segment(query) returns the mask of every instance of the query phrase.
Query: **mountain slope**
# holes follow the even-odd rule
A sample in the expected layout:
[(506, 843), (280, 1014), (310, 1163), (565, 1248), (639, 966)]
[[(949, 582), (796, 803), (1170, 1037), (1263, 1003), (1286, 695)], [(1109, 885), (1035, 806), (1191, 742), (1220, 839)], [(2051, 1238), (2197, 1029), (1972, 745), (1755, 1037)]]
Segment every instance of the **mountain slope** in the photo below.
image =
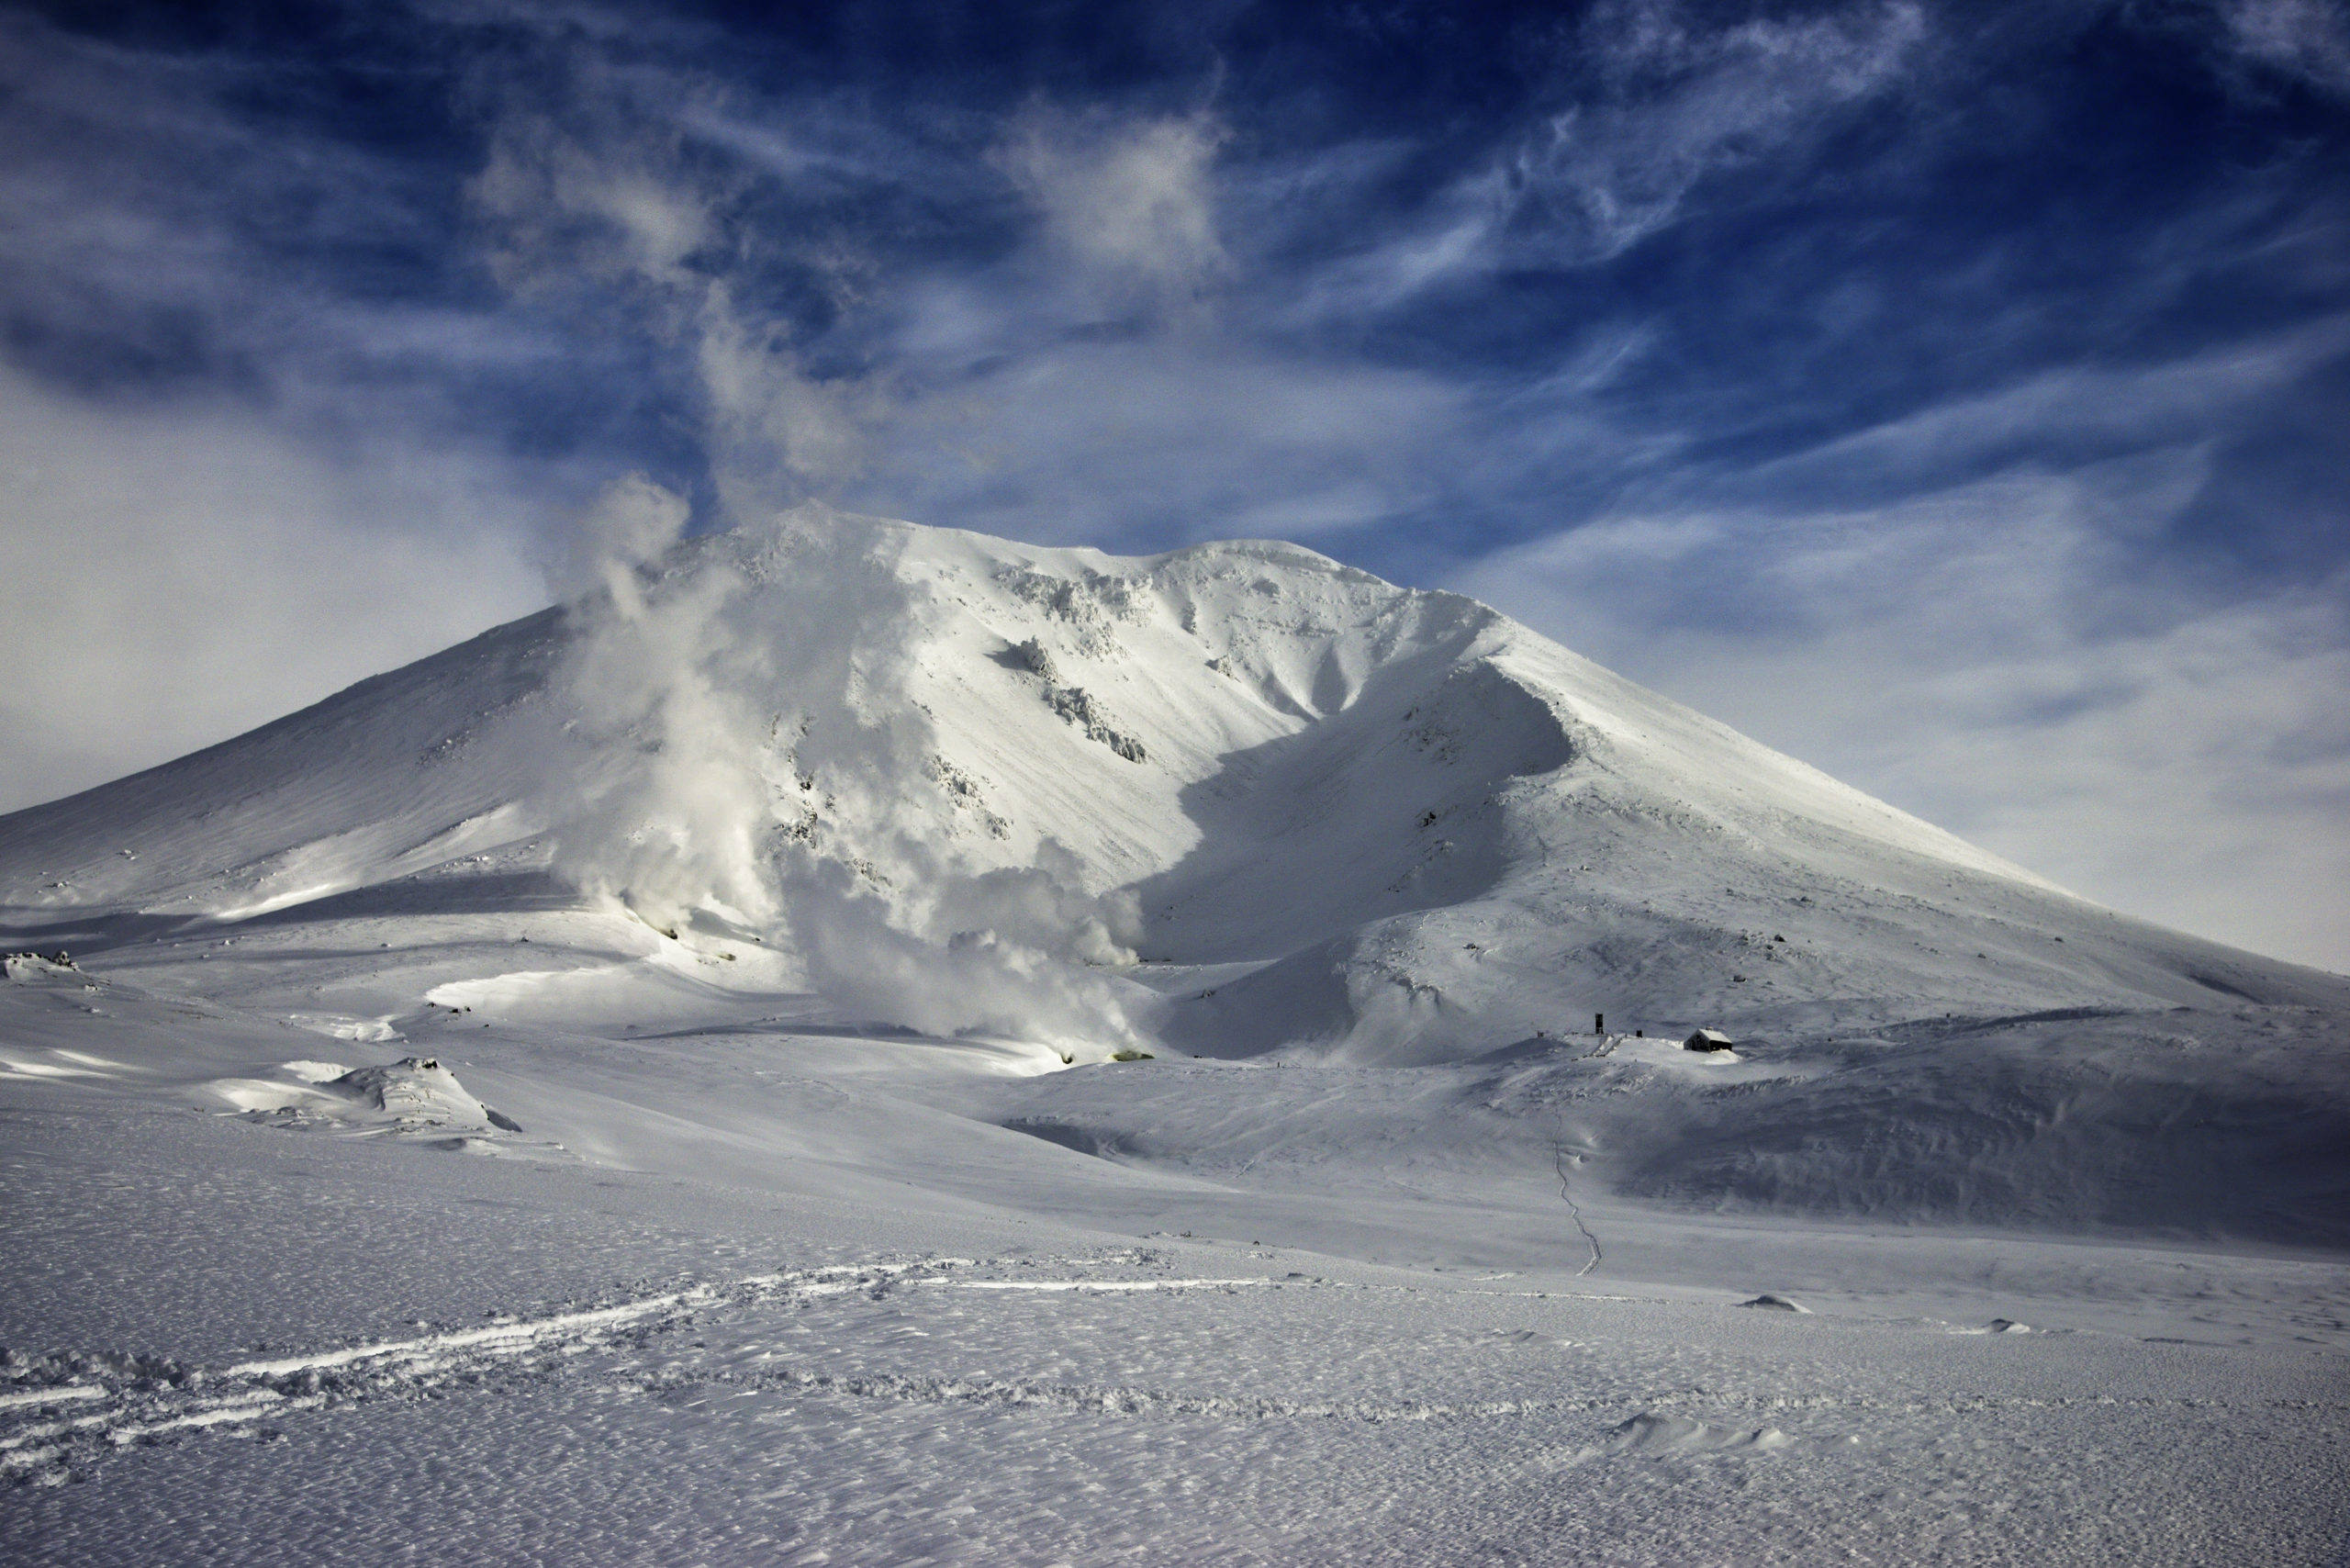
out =
[[(179, 920), (232, 921), (407, 878), (530, 877), (625, 903), (665, 927), (700, 910), (759, 929), (804, 959), (877, 924), (923, 946), (979, 930), (1047, 958), (1139, 957), (1170, 1001), (1121, 1005), (1174, 1044), (1222, 1055), (1312, 1044), (1363, 1060), (1438, 1060), (1613, 1016), (1622, 1027), (1850, 1028), (1920, 1016), (2255, 1002), (2341, 1005), (2345, 982), (2124, 920), (1603, 670), (1472, 600), (1393, 587), (1293, 546), (1226, 543), (1136, 561), (826, 515), (688, 544), (646, 572), (633, 615), (595, 600), (530, 617), (182, 761), (0, 821), (0, 897), (17, 924), (120, 934)], [(887, 1016), (889, 997), (855, 985), (858, 1003)]]

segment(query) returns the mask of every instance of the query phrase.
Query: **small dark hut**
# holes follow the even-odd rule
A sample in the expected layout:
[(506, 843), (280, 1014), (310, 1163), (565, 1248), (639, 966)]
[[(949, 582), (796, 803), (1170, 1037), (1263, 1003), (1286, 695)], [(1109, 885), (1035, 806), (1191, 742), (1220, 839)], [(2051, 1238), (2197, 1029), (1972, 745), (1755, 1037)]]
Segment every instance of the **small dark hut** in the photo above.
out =
[(1734, 1042), (1726, 1033), (1710, 1028), (1698, 1028), (1683, 1042), (1684, 1048), (1694, 1051), (1721, 1051), (1732, 1048)]

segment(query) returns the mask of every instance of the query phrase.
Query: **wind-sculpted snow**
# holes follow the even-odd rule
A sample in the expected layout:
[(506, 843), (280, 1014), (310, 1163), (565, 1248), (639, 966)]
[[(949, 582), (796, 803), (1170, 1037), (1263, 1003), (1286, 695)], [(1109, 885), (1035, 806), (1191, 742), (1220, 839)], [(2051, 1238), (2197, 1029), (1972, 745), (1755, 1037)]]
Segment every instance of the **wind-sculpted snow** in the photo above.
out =
[[(487, 1326), (286, 1354), (208, 1368), (124, 1352), (0, 1352), (0, 1475), (17, 1483), (52, 1484), (85, 1473), (110, 1454), (136, 1445), (216, 1431), (247, 1438), (308, 1411), (584, 1374), (588, 1353), (642, 1352), (723, 1316), (804, 1312), (830, 1297), (854, 1295), (877, 1302), (921, 1290), (1072, 1294), (1097, 1297), (1180, 1292), (1336, 1288), (1327, 1282), (1275, 1282), (1267, 1278), (1193, 1279), (1165, 1273), (1125, 1278), (1090, 1259), (1064, 1263), (1085, 1271), (1064, 1278), (1002, 1278), (1005, 1264), (948, 1259), (824, 1266), (657, 1293), (532, 1318), (501, 1315)], [(805, 1394), (1129, 1417), (1167, 1415), (1226, 1420), (1438, 1421), (1505, 1417), (1561, 1409), (1600, 1409), (1609, 1401), (1492, 1400), (1460, 1405), (1419, 1400), (1315, 1400), (1056, 1383), (977, 1374), (834, 1373), (760, 1355), (744, 1364), (669, 1365), (653, 1380), (666, 1391), (694, 1382)]]
[[(1048, 1280), (970, 1277), (970, 1260), (831, 1266), (683, 1288), (533, 1318), (502, 1316), (483, 1327), (438, 1331), (402, 1340), (323, 1349), (207, 1368), (119, 1352), (0, 1352), (0, 1475), (19, 1484), (50, 1484), (90, 1473), (110, 1454), (133, 1446), (207, 1433), (277, 1437), (282, 1421), (377, 1399), (411, 1400), (464, 1389), (510, 1391), (557, 1376), (615, 1375), (583, 1357), (645, 1351), (729, 1316), (807, 1312), (828, 1297), (855, 1294), (875, 1302), (914, 1290), (1046, 1292), (1096, 1296), (1275, 1288), (1270, 1279), (1124, 1278), (1097, 1272)], [(666, 1392), (699, 1383), (775, 1392), (1115, 1417), (1186, 1417), (1225, 1421), (1326, 1420), (1362, 1422), (1490, 1420), (1551, 1411), (1605, 1409), (1613, 1400), (1318, 1400), (1062, 1383), (969, 1373), (838, 1373), (762, 1355), (738, 1365), (724, 1358), (662, 1368), (648, 1383)]]
[(415, 1397), (453, 1386), (474, 1386), (519, 1361), (526, 1374), (562, 1365), (543, 1360), (623, 1341), (642, 1347), (647, 1337), (691, 1325), (695, 1310), (780, 1298), (794, 1304), (848, 1290), (880, 1287), (906, 1274), (909, 1264), (878, 1263), (865, 1266), (835, 1266), (744, 1280), (723, 1286), (701, 1285), (533, 1318), (501, 1317), (485, 1327), (437, 1331), (405, 1340), (359, 1344), (205, 1368), (132, 1354), (0, 1351), (0, 1420), (16, 1417), (15, 1430), (0, 1429), (0, 1471), (15, 1481), (53, 1484), (113, 1450), (170, 1436), (229, 1429), (375, 1398)]

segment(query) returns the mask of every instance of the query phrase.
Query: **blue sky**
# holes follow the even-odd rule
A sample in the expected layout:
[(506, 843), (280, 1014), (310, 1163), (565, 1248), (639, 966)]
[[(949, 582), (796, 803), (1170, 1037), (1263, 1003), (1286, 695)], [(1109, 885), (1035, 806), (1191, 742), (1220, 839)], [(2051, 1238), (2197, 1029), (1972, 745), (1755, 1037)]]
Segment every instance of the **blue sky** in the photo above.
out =
[(18, 678), (0, 702), (0, 806), (28, 803), (201, 745), (540, 603), (567, 529), (601, 486), (637, 470), (690, 498), (699, 527), (803, 498), (1041, 541), (1140, 552), (1233, 534), (1289, 537), (1402, 582), (1471, 590), (1620, 670), (2111, 904), (2286, 957), (2350, 968), (2350, 11), (2321, 0), (1866, 4), (1822, 6), (878, 5), (768, 10), (549, 4), (17, 7), (0, 25), (0, 636)]

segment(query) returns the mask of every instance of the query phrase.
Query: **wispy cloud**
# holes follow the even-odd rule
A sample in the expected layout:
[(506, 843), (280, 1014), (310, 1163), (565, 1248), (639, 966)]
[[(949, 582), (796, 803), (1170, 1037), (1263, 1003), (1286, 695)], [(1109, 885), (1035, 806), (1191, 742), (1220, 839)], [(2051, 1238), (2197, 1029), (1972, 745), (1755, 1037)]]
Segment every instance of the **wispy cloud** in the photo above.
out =
[(2046, 370), (1983, 395), (1954, 398), (1741, 471), (1732, 483), (1743, 491), (1834, 502), (1841, 497), (1930, 489), (2027, 460), (2056, 456), (2068, 465), (2210, 437), (2227, 421), (2228, 412), (2248, 410), (2326, 362), (2350, 353), (2350, 316), (2303, 324), (2286, 333), (2241, 341), (2149, 366), (2101, 368), (2073, 366)]
[(2301, 960), (2341, 967), (2350, 907), (2350, 734), (2338, 698), (2350, 673), (2350, 576), (2247, 593), (2153, 557), (2144, 546), (2198, 492), (2205, 459), (2187, 449), (2052, 473), (2016, 471), (1867, 510), (1628, 515), (1487, 558), (1456, 582), (1616, 667), (2082, 892), (2137, 913)]
[(1507, 167), (1511, 225), (1537, 250), (1580, 261), (1612, 257), (1672, 219), (1694, 186), (1710, 175), (1752, 165), (1793, 140), (1815, 134), (1834, 111), (1892, 87), (1928, 34), (1925, 15), (1916, 4), (1874, 4), (1784, 20), (1758, 18), (1715, 29), (1694, 22), (1687, 8), (1670, 0), (1627, 0), (1597, 8), (1579, 39), (1585, 55), (1597, 61), (1596, 92), (1551, 113), (1515, 149)]
[(1843, 109), (1894, 89), (1929, 37), (1925, 13), (1912, 3), (1864, 4), (1813, 17), (1708, 27), (1675, 0), (1617, 0), (1595, 8), (1559, 47), (1555, 102), (1494, 147), (1484, 160), (1438, 194), (1415, 222), (1347, 260), (1317, 283), (1317, 303), (1345, 311), (1390, 308), (1460, 274), (1512, 267), (1573, 267), (1609, 261), (1675, 220), (1700, 182), (1755, 165), (1823, 132)]
[(2227, 47), (2243, 62), (2307, 83), (2336, 95), (2350, 96), (2350, 17), (2327, 0), (2221, 0), (2216, 8)]
[(1204, 112), (1179, 118), (1066, 117), (1035, 109), (997, 151), (997, 160), (1044, 214), (1049, 243), (1069, 263), (1102, 310), (1176, 309), (1197, 302), (1226, 268), (1227, 258), (1218, 232), (1212, 164), (1226, 130)]
[[(918, 7), (862, 31), (787, 15), (747, 31), (700, 16), (511, 0), (351, 13), (330, 46), (295, 25), (176, 46), (0, 18), (0, 350), (63, 501), (17, 502), (17, 532), (106, 512), (119, 603), (169, 603), (201, 555), (233, 555), (235, 506), (319, 600), (403, 577), (402, 552), (445, 547), (495, 585), (610, 522), (592, 498), (637, 473), (695, 528), (767, 516), (802, 498), (1054, 542), (1147, 551), (1216, 534), (1292, 534), (1405, 580), (1479, 585), (1572, 642), (2093, 891), (2260, 938), (2263, 825), (2316, 823), (2333, 753), (2314, 703), (2340, 645), (2350, 465), (2330, 435), (2350, 414), (2350, 237), (2339, 10), (2293, 0), (2158, 7), (1841, 0), (1736, 15), (1666, 0), (1611, 0), (1576, 12), (1205, 14), (1106, 29), (1012, 6), (979, 31)], [(2243, 874), (2205, 869), (2166, 905), (2112, 868), (2151, 864), (2127, 823), (2098, 831), (2065, 804), (2159, 787)], [(81, 755), (69, 704), (18, 726), (21, 777), (77, 783), (244, 721), (217, 692), (178, 711), (189, 724)], [(103, 471), (117, 443), (141, 475), (236, 452), (253, 495), (211, 479), (140, 513)], [(383, 612), (415, 644), (509, 599), (418, 588)], [(74, 646), (85, 622), (63, 587), (23, 607), (19, 644)], [(228, 668), (244, 628), (195, 618), (180, 627), (185, 668)], [(71, 677), (132, 693), (155, 650), (139, 644)], [(2263, 738), (2232, 748), (2204, 703), (2240, 709)], [(2144, 761), (2143, 736), (2205, 736)]]
[(464, 434), (465, 394), (525, 379), (553, 355), (553, 344), (443, 297), (393, 301), (350, 290), (342, 270), (398, 242), (421, 193), (402, 166), (327, 143), (289, 158), (230, 104), (256, 77), (237, 59), (170, 57), (74, 39), (17, 16), (0, 20), (0, 263), (7, 354), (0, 384), (0, 655), (19, 676), (0, 701), (0, 805), (25, 805), (205, 745), (534, 607), (544, 523), (579, 482), (561, 461), (488, 450)]
[(432, 652), (542, 603), (542, 579), (527, 551), (539, 502), (503, 465), (397, 437), (386, 446), (329, 454), (231, 406), (100, 408), (0, 372), (0, 658), (12, 673), (0, 697), (0, 807), (28, 804), (174, 756), (317, 700), (341, 686)]

